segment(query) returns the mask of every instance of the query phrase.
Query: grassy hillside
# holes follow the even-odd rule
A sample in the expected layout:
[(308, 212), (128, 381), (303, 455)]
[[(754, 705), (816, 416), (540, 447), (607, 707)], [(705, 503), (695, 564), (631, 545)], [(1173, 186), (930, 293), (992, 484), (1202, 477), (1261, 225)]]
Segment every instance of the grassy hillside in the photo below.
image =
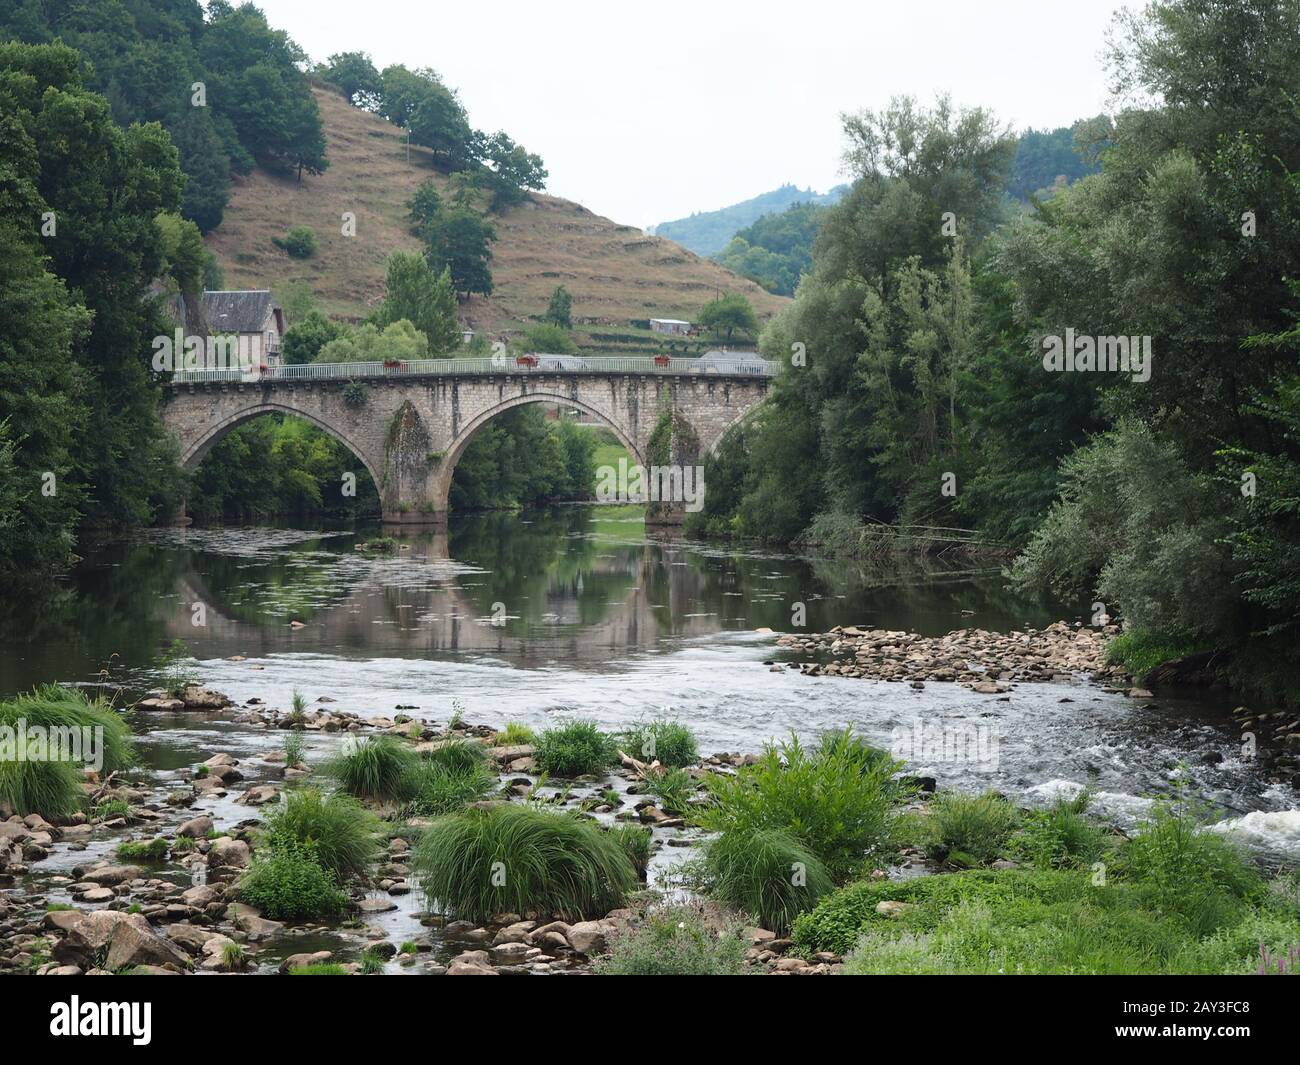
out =
[[(322, 176), (303, 175), (302, 183), (259, 171), (236, 183), (223, 223), (209, 235), (209, 243), (224, 268), (227, 288), (280, 286), (289, 281), (306, 281), (327, 313), (359, 318), (382, 297), (384, 259), (393, 249), (419, 249), (419, 242), (406, 232), (405, 203), (423, 179), (445, 186), (446, 178), (432, 168), (428, 150), (411, 145), (409, 164), (404, 132), (381, 118), (352, 107), (334, 92), (315, 89), (326, 131), (329, 168)], [(496, 290), (491, 298), (476, 297), (461, 306), (463, 322), (496, 336), (525, 326), (544, 311), (555, 285), (564, 284), (572, 295), (578, 344), (607, 350), (650, 343), (648, 333), (629, 324), (652, 317), (691, 318), (719, 292), (743, 292), (765, 319), (787, 301), (669, 241), (601, 217), (572, 202), (537, 194), (532, 201), (493, 218), (499, 234), (492, 266)], [(270, 242), (296, 223), (313, 227), (321, 248), (312, 260), (294, 260)], [(341, 236), (342, 214), (348, 210), (356, 215), (356, 237)]]
[(700, 255), (711, 256), (720, 253), (739, 231), (751, 225), (765, 215), (779, 213), (796, 203), (828, 205), (838, 202), (845, 190), (845, 186), (839, 186), (824, 194), (799, 189), (793, 185), (786, 185), (737, 204), (711, 211), (696, 213), (687, 218), (661, 223), (653, 228), (656, 235), (668, 238)]

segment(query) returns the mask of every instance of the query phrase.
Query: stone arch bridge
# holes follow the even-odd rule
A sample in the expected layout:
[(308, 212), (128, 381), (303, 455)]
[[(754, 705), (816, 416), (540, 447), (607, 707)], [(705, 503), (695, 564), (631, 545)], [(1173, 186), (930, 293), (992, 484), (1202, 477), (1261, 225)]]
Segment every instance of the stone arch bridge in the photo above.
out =
[[(384, 522), (435, 526), (446, 521), (449, 492), (456, 464), (476, 432), (499, 413), (527, 403), (549, 403), (584, 412), (612, 430), (638, 464), (649, 466), (649, 440), (667, 412), (672, 429), (669, 463), (682, 466), (700, 464), (730, 428), (745, 418), (765, 398), (774, 365), (750, 357), (670, 360), (541, 356), (535, 365), (491, 359), (424, 360), (387, 367), (379, 363), (313, 364), (246, 370), (194, 370), (177, 372), (165, 388), (162, 421), (178, 440), (182, 466), (193, 469), (228, 432), (252, 418), (275, 411), (304, 418), (341, 441), (368, 470), (379, 492)], [(661, 524), (679, 524), (685, 509), (679, 502), (652, 507), (647, 519)]]

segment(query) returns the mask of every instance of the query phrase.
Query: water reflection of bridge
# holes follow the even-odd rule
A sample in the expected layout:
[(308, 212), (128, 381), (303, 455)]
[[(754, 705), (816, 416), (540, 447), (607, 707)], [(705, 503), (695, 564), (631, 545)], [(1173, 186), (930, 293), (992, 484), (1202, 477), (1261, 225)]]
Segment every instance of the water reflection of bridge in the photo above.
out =
[[(491, 593), (484, 587), (490, 575), (458, 564), (449, 557), (447, 535), (440, 533), (413, 541), (412, 550), (385, 556), (341, 556), (331, 565), (357, 568), (356, 574), (339, 581), (337, 594), (303, 610), (276, 605), (274, 596), (235, 603), (192, 565), (176, 581), (177, 598), (164, 617), (167, 640), (183, 639), (197, 657), (262, 656), (289, 653), (360, 654), (370, 657), (434, 657), (460, 655), (499, 657), (520, 666), (542, 666), (554, 660), (594, 667), (636, 651), (651, 651), (666, 634), (703, 635), (721, 628), (717, 617), (691, 610), (699, 595), (699, 572), (681, 564), (680, 549), (660, 544), (634, 544), (606, 547), (573, 575), (548, 574), (542, 603)], [(504, 609), (504, 624), (492, 624), (496, 602)], [(202, 604), (203, 626), (193, 625), (196, 604)], [(293, 588), (282, 588), (280, 599), (293, 598)], [(290, 627), (291, 620), (302, 620), (304, 628)]]

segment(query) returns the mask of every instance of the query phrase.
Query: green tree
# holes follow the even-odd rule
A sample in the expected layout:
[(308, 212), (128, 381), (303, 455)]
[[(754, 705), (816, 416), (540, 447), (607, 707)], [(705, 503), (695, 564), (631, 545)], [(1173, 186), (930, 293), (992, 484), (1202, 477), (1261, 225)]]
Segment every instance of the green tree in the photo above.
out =
[(751, 303), (740, 293), (728, 293), (705, 305), (698, 314), (699, 323), (730, 343), (737, 331), (746, 334), (753, 334), (757, 329), (757, 319)]
[(565, 329), (572, 329), (572, 297), (564, 285), (559, 285), (552, 294), (545, 317), (545, 321)]
[(313, 309), (288, 328), (282, 339), (282, 358), (286, 364), (302, 364), (314, 361), (324, 346), (342, 335), (343, 329), (320, 312)]
[[(13, 43), (0, 46), (0, 97), (12, 122), (5, 140), (27, 156), (24, 166), (37, 159), (36, 192), (57, 221), (56, 232), (42, 239), (49, 267), (93, 314), (89, 330), (74, 339), (73, 356), (81, 369), (77, 398), (91, 409), (91, 430), (74, 438), (73, 465), (85, 479), (85, 518), (99, 525), (149, 521), (159, 509), (175, 505), (182, 479), (175, 461), (174, 447), (157, 418), (158, 389), (150, 379), (151, 338), (171, 331), (148, 289), (164, 268), (166, 242), (155, 216), (179, 211), (184, 180), (175, 148), (157, 124), (122, 129), (113, 122), (107, 101), (83, 88), (79, 53), (61, 45), (33, 46)], [(32, 427), (15, 420), (10, 429), (18, 436)], [(26, 223), (39, 229), (39, 214)]]
[(369, 55), (363, 52), (348, 52), (333, 55), (316, 67), (317, 75), (339, 89), (350, 103), (365, 110), (373, 111), (379, 107), (383, 89), (382, 80)]
[(457, 318), (457, 306), (451, 273), (445, 268), (435, 272), (425, 257), (417, 253), (399, 251), (391, 254), (387, 261), (384, 301), (374, 317), (380, 326), (404, 319), (414, 323), (416, 329), (427, 338), (429, 351), (439, 356), (452, 352), (461, 342), (461, 333)]
[(455, 292), (468, 296), (475, 293), (490, 295), (493, 289), (492, 277), (489, 266), (492, 256), (490, 245), (496, 238), (496, 230), (486, 219), (472, 210), (465, 208), (443, 209), (426, 229), (425, 235), (430, 263), (435, 270), (448, 269)]

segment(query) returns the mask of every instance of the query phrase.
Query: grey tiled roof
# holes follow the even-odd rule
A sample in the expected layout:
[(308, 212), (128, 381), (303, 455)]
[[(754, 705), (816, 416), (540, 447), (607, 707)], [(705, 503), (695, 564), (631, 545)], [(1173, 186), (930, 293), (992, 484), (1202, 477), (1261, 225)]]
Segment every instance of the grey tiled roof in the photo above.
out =
[(272, 304), (271, 290), (248, 290), (244, 291), (204, 291), (203, 296), (203, 312), (209, 328), (213, 333), (239, 333), (260, 331)]

